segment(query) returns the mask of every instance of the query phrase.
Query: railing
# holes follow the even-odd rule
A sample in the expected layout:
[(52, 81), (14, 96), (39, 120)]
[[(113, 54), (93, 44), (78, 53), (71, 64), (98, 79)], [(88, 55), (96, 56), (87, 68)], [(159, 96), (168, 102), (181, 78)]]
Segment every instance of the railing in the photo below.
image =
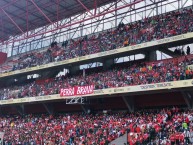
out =
[[(167, 90), (175, 89), (188, 88), (193, 87), (193, 79), (191, 79), (187, 80), (175, 81), (169, 82), (165, 82), (153, 84), (148, 84), (133, 86), (121, 87), (104, 89), (94, 90), (94, 94), (82, 95), (80, 96), (84, 97), (103, 96), (119, 94), (137, 93), (142, 92), (152, 91)], [(56, 95), (51, 95), (32, 97), (20, 98), (16, 99), (2, 100), (0, 101), (0, 105), (16, 104), (25, 103), (32, 103), (44, 101), (61, 100), (68, 98), (73, 98), (76, 96), (71, 96), (61, 97), (60, 94), (54, 94)], [(77, 95), (76, 97), (81, 97)]]

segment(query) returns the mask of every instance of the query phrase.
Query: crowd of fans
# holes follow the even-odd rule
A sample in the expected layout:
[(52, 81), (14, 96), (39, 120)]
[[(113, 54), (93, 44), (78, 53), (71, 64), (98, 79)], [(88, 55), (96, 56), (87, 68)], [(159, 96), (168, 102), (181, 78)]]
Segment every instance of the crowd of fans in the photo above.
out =
[(9, 115), (0, 117), (0, 131), (5, 133), (4, 138), (4, 144), (7, 145), (13, 144), (22, 145), (91, 145), (106, 145), (115, 139), (127, 133), (128, 133), (128, 145), (183, 145), (193, 143), (193, 111), (176, 107), (172, 108), (165, 108), (161, 110), (156, 109), (152, 110), (142, 110), (131, 113), (121, 111), (115, 112), (99, 113), (101, 112), (85, 114), (87, 113), (62, 114), (48, 115), (44, 114), (38, 115), (9, 116)]
[(104, 89), (109, 88), (129, 86), (147, 84), (166, 82), (182, 80), (189, 79), (193, 79), (193, 71), (185, 68), (189, 65), (193, 64), (193, 59), (184, 56), (178, 58), (148, 63), (140, 62), (129, 62), (121, 64), (115, 64), (112, 68), (107, 70), (103, 70), (102, 67), (97, 67), (93, 70), (85, 70), (85, 75), (80, 71), (78, 75), (73, 75), (67, 74), (67, 75), (43, 80), (35, 81), (34, 82), (22, 85), (10, 86), (8, 88), (0, 89), (0, 99), (4, 100), (14, 98), (18, 98), (31, 97), (49, 95), (55, 94), (59, 94), (61, 88), (69, 88), (75, 86), (79, 86), (94, 85), (95, 89)]
[(63, 42), (62, 47), (58, 46), (57, 42), (53, 42), (51, 45), (51, 48), (40, 52), (30, 52), (26, 54), (19, 57), (17, 62), (10, 71), (19, 70), (25, 68), (46, 64), (52, 62), (66, 60), (72, 58), (78, 57), (79, 56), (83, 56), (95, 53), (100, 52), (116, 49), (126, 46), (138, 44), (150, 41), (169, 37), (193, 31), (193, 14), (192, 9), (183, 9), (183, 10), (172, 12), (151, 17), (132, 23), (126, 24), (120, 23), (118, 27), (113, 29), (108, 30), (103, 32), (86, 36), (82, 38), (67, 40)]
[(189, 110), (182, 110), (176, 107), (175, 109), (175, 107), (171, 109), (155, 110), (151, 110), (140, 112), (135, 113), (133, 116), (134, 116), (135, 120), (130, 121), (129, 128), (127, 128), (129, 145), (188, 145), (193, 143), (193, 112)]

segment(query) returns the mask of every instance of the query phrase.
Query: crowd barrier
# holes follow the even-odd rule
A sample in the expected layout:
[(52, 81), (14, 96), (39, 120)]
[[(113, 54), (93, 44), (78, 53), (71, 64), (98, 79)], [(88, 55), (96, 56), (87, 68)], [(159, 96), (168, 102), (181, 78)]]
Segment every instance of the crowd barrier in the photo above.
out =
[(179, 81), (167, 82), (153, 84), (149, 84), (134, 86), (121, 87), (104, 89), (96, 90), (91, 94), (84, 95), (78, 96), (80, 95), (74, 96), (69, 96), (61, 97), (61, 94), (42, 96), (34, 97), (22, 98), (16, 99), (2, 100), (0, 101), (0, 105), (14, 104), (25, 103), (29, 103), (43, 101), (59, 100), (68, 98), (81, 97), (103, 96), (104, 95), (122, 94), (138, 92), (153, 91), (175, 89), (181, 88), (192, 87), (193, 85), (193, 79), (189, 79), (191, 80), (183, 80)]

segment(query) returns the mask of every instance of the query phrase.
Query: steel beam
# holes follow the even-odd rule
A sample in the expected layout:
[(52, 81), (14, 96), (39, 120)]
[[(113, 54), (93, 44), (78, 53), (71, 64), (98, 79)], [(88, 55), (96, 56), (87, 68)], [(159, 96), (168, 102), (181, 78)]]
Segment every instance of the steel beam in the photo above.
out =
[(91, 14), (92, 17), (93, 15), (89, 9), (79, 0), (76, 1), (87, 11), (87, 12)]
[(72, 104), (70, 105), (75, 104), (85, 104), (86, 100), (86, 98), (84, 97), (75, 97), (73, 98), (67, 98), (66, 100), (66, 104)]
[(85, 106), (81, 104), (81, 107), (85, 114), (86, 112), (87, 114), (87, 111), (85, 107), (83, 107)]
[(181, 92), (184, 99), (189, 109), (192, 109), (193, 107), (193, 101), (192, 103), (193, 98), (191, 94), (187, 92), (183, 91)]
[[(21, 7), (14, 5), (12, 5), (13, 7), (18, 9), (22, 11), (22, 13), (17, 15), (18, 16), (16, 16), (13, 11), (11, 14), (13, 17), (17, 17), (23, 21), (26, 23), (27, 20), (23, 19), (26, 17), (26, 12), (28, 16), (29, 14), (39, 19), (44, 20), (42, 18), (34, 14), (35, 11), (34, 10), (29, 13), (29, 10), (25, 12), (26, 11), (21, 8)], [(35, 19), (34, 21), (33, 19), (33, 23), (36, 23)], [(28, 5), (26, 5), (27, 8), (25, 9), (28, 9)], [(27, 34), (29, 30), (30, 29), (27, 29)], [(28, 0), (26, 0), (26, 3), (28, 3)], [(16, 34), (10, 33), (8, 33), (14, 35)], [(9, 2), (6, 0), (6, 1), (4, 0), (5, 2)], [(31, 25), (32, 27), (32, 24)], [(34, 25), (33, 26), (34, 28)]]
[(29, 17), (29, 13), (28, 9), (29, 11), (28, 6), (28, 0), (26, 0), (26, 25), (27, 33), (27, 38), (28, 36), (28, 31), (29, 33), (28, 29), (29, 27), (28, 22)]
[(21, 33), (25, 33), (23, 31), (16, 23), (6, 12), (4, 9), (1, 9), (5, 14), (12, 22), (21, 32)]
[[(16, 41), (19, 41), (20, 38), (19, 39), (10, 40), (11, 42), (8, 43), (11, 43)], [(32, 38), (33, 37), (33, 34), (32, 35), (30, 35), (31, 37), (29, 37), (27, 36), (27, 37), (25, 37), (24, 39)], [(48, 31), (47, 31), (48, 29), (43, 32), (42, 33), (46, 34)], [(37, 35), (42, 35), (40, 33), (37, 33)], [(155, 3), (160, 3), (161, 1), (159, 1)], [(135, 12), (138, 8), (135, 9)], [(60, 26), (63, 26), (66, 25), (66, 24)], [(147, 8), (149, 5), (147, 5)], [(140, 7), (139, 9), (143, 7)], [(163, 2), (164, 0), (162, 0)], [(169, 4), (168, 2), (167, 4)], [(95, 0), (96, 1), (96, 0)], [(122, 1), (123, 1), (123, 0)], [(145, 2), (146, 2), (146, 1)], [(173, 2), (173, 1), (172, 1)], [(145, 7), (146, 8), (146, 7)], [(97, 12), (98, 12), (98, 11)], [(138, 12), (139, 13), (139, 12)], [(106, 18), (105, 18), (106, 19)], [(95, 23), (95, 22), (94, 22)], [(45, 33), (44, 32), (45, 32)], [(22, 37), (23, 38), (23, 37)]]
[(19, 105), (15, 106), (15, 108), (17, 111), (21, 116), (24, 115), (25, 111), (24, 110), (24, 105), (22, 104), (23, 105)]
[(97, 0), (95, 0), (94, 3), (94, 15), (96, 15), (97, 7)]
[[(145, 7), (149, 7), (154, 4), (147, 4), (149, 5), (144, 6), (131, 10), (132, 11), (135, 11), (133, 10), (137, 11), (138, 9), (147, 8)], [(83, 26), (91, 25), (91, 27), (93, 23), (97, 23), (96, 22), (93, 22), (86, 24)], [(103, 18), (103, 19), (104, 20), (109, 19), (115, 16), (111, 16), (107, 18)], [(126, 12), (124, 12), (117, 15), (122, 15), (128, 13), (128, 11)], [(108, 11), (106, 10), (110, 9), (110, 7), (114, 6), (112, 5), (110, 6), (106, 9), (103, 11)], [(67, 30), (64, 31), (60, 32), (62, 33), (66, 32)], [(142, 11), (138, 11), (138, 13), (144, 12)], [(70, 30), (74, 30), (76, 28), (73, 28)], [(105, 23), (109, 22), (110, 21), (106, 21)], [(147, 11), (150, 9), (146, 9)], [(48, 36), (45, 38), (49, 37), (51, 36)], [(106, 15), (102, 16), (104, 17)], [(45, 31), (47, 31), (46, 28)], [(6, 43), (11, 43), (9, 42), (8, 42)], [(94, 32), (93, 30), (92, 32)], [(65, 34), (61, 34), (63, 35)], [(164, 1), (165, 1), (166, 0), (164, 0)], [(120, 1), (119, 0), (119, 2), (120, 2)], [(78, 16), (77, 15), (77, 17), (78, 17)], [(67, 19), (66, 18), (66, 20), (67, 20)], [(72, 21), (73, 21), (73, 20), (72, 19)], [(66, 22), (66, 24), (67, 24), (67, 23)], [(43, 29), (42, 28), (42, 30), (43, 30)], [(69, 31), (69, 30), (68, 29), (68, 31)], [(36, 34), (37, 34), (37, 33), (36, 32)], [(130, 11), (129, 11), (129, 12), (130, 12)]]
[(188, 1), (189, 0), (186, 0), (182, 6), (182, 8), (185, 6)]
[(130, 112), (134, 112), (134, 104), (133, 97), (131, 96), (122, 96), (122, 98), (126, 105), (129, 111)]
[(43, 103), (43, 105), (47, 112), (51, 115), (54, 113), (53, 105), (49, 104)]
[(54, 23), (45, 15), (45, 14), (37, 5), (33, 0), (31, 0), (32, 3), (43, 16), (52, 24)]
[(0, 9), (3, 9), (9, 6), (14, 4), (16, 2), (20, 0), (13, 0), (7, 4), (2, 6)]
[[(84, 26), (91, 24), (96, 22), (92, 22), (87, 24)], [(109, 19), (113, 17), (109, 17), (107, 18), (102, 19), (104, 20), (105, 19)], [(117, 15), (122, 15), (123, 14), (127, 12), (125, 12)], [(141, 7), (136, 9), (135, 10), (141, 9), (139, 8), (143, 8)], [(147, 5), (147, 7), (151, 6), (152, 5)], [(62, 31), (63, 34), (65, 31)], [(141, 11), (137, 13), (143, 12)], [(105, 16), (104, 14), (103, 18)], [(109, 6), (108, 9), (110, 8)], [(150, 9), (145, 9), (148, 10)], [(108, 22), (107, 20), (106, 23)], [(72, 30), (75, 28), (71, 29)], [(133, 11), (133, 10), (132, 9), (132, 11)], [(73, 20), (72, 19), (72, 21), (73, 21)], [(93, 30), (93, 32), (94, 32), (94, 31)], [(49, 37), (49, 36), (48, 35), (48, 37)]]
[[(105, 10), (103, 10), (103, 12), (100, 13), (102, 13), (109, 10), (110, 8), (112, 8), (114, 5), (112, 5), (106, 9)], [(105, 20), (105, 19), (110, 19), (110, 18), (113, 18), (114, 16), (112, 16), (104, 19), (104, 17), (105, 15), (103, 16), (102, 20)], [(89, 24), (92, 24), (97, 22), (92, 22), (84, 25), (84, 26), (90, 25)], [(78, 18), (80, 15), (77, 16), (78, 16), (70, 20), (70, 21), (73, 21), (73, 19), (76, 20), (76, 18)], [(73, 28), (68, 30), (69, 31), (69, 30), (74, 30), (75, 29), (76, 30), (77, 28)], [(126, 13), (125, 12), (124, 13), (118, 14), (118, 16)], [(139, 8), (134, 10), (138, 10)], [(62, 33), (66, 31), (62, 31)], [(34, 33), (34, 34), (37, 34), (37, 33)], [(108, 23), (109, 21), (107, 21)], [(44, 30), (44, 28), (42, 30)], [(120, 1), (117, 1), (120, 2)], [(92, 31), (95, 32), (95, 31)], [(11, 43), (11, 42), (8, 42)], [(100, 20), (100, 21), (102, 21)], [(143, 7), (142, 7), (143, 8)], [(97, 21), (98, 22), (98, 21)], [(67, 24), (67, 23), (66, 23)], [(65, 24), (64, 24), (65, 25)], [(41, 30), (40, 30), (41, 31)]]
[(57, 16), (57, 26), (58, 28), (59, 15), (59, 0), (57, 0), (56, 8), (57, 10), (56, 14)]
[[(19, 39), (15, 40), (16, 41), (24, 40), (25, 39), (30, 38), (41, 35), (47, 33), (55, 31), (59, 29), (60, 29), (72, 26), (73, 25), (75, 25), (83, 22), (86, 21), (93, 19), (96, 19), (94, 18), (99, 17), (113, 12), (117, 10), (118, 10), (128, 7), (132, 5), (134, 5), (143, 1), (145, 0), (137, 0), (132, 3), (118, 7), (118, 8), (107, 11), (103, 13), (100, 13), (94, 16), (92, 16), (83, 20), (78, 21), (70, 24), (60, 26), (57, 28), (55, 28), (46, 32), (38, 33), (40, 34), (33, 35)], [(30, 0), (32, 1), (34, 0)], [(12, 42), (14, 42), (13, 40)]]

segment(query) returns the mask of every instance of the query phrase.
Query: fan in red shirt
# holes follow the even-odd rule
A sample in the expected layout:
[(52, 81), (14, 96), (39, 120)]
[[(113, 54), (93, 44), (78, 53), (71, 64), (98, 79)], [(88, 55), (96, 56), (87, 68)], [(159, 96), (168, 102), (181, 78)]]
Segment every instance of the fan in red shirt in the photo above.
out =
[(175, 134), (171, 134), (169, 138), (171, 143), (171, 145), (175, 145), (176, 137), (175, 139)]
[(175, 140), (176, 144), (179, 144), (180, 142), (180, 137), (181, 133), (177, 132), (175, 134)]

